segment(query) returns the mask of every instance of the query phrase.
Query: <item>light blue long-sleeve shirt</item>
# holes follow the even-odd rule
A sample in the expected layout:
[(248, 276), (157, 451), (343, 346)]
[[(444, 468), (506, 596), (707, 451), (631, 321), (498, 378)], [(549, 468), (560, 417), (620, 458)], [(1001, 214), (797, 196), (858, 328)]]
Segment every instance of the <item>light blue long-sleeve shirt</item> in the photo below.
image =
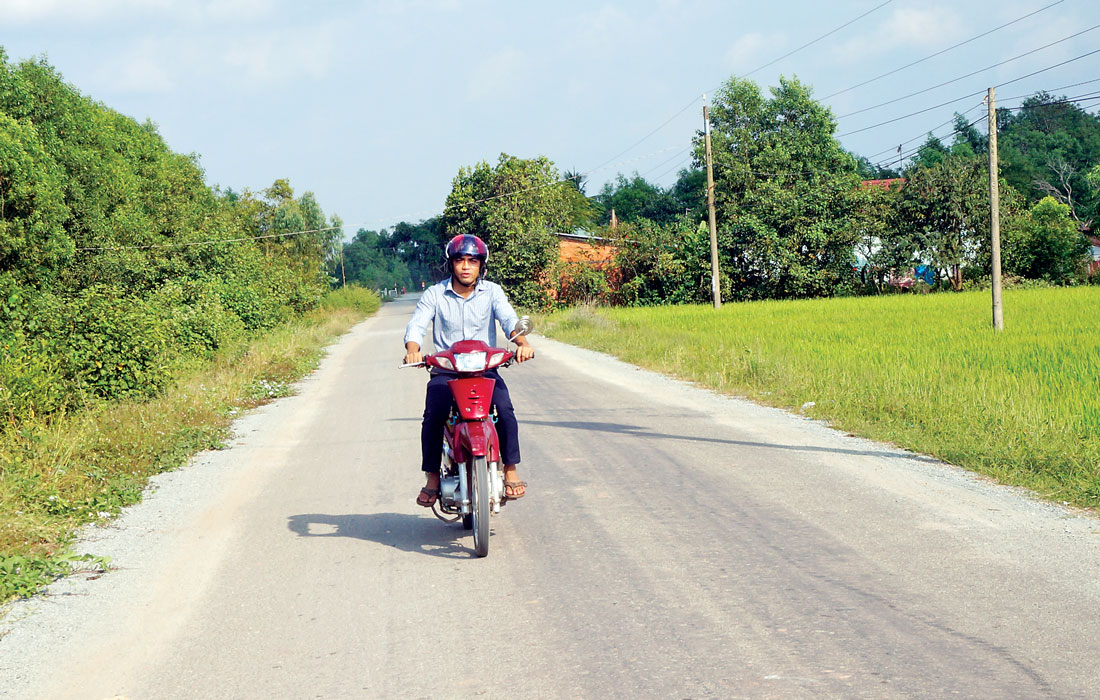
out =
[(407, 326), (404, 338), (405, 343), (412, 341), (422, 345), (429, 322), (433, 325), (433, 341), (437, 351), (448, 349), (456, 342), (463, 340), (481, 340), (496, 347), (496, 324), (499, 323), (506, 337), (514, 330), (519, 319), (501, 287), (497, 284), (483, 279), (478, 281), (473, 292), (466, 299), (454, 291), (449, 278), (430, 287), (423, 293)]

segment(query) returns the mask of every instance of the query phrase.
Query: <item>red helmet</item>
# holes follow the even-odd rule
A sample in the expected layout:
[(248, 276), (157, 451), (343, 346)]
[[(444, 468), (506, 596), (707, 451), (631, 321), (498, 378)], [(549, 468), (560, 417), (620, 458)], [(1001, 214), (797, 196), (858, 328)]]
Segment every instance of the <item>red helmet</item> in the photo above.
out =
[(488, 259), (488, 249), (485, 243), (477, 236), (470, 234), (460, 234), (453, 237), (448, 244), (446, 248), (446, 256), (448, 261), (458, 257), (469, 255), (478, 259), (482, 264), (483, 271)]

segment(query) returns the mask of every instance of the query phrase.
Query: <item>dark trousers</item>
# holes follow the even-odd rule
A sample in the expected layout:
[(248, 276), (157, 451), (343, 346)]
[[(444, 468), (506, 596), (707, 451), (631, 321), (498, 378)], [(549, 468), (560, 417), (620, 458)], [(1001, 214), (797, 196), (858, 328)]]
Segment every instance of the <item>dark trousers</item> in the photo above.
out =
[[(426, 472), (439, 472), (441, 463), (444, 428), (454, 399), (447, 382), (455, 376), (443, 374), (433, 374), (428, 382), (422, 428), (422, 470)], [(495, 370), (489, 370), (484, 375), (495, 380), (492, 402), (496, 407), (498, 418), (496, 426), (499, 437), (502, 465), (520, 463), (520, 454), (518, 436), (518, 424), (506, 384)]]

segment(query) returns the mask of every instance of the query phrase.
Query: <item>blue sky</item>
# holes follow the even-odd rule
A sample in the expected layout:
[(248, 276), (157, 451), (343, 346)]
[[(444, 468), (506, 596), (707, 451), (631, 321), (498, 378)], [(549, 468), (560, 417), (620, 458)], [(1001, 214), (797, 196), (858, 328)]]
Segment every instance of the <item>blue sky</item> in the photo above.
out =
[[(702, 0), (526, 3), (459, 0), (300, 3), (281, 0), (0, 0), (0, 43), (12, 61), (43, 55), (79, 91), (137, 120), (152, 119), (174, 151), (198, 153), (209, 184), (258, 191), (283, 176), (300, 192), (312, 189), (327, 214), (340, 214), (349, 237), (359, 227), (375, 229), (438, 214), (458, 168), (507, 153), (523, 157), (546, 155), (561, 169), (589, 172), (589, 194), (618, 173), (638, 173), (667, 186), (687, 162), (691, 136), (701, 125), (701, 92), (710, 93), (732, 75), (743, 75), (870, 11), (864, 18), (749, 77), (767, 87), (781, 75), (796, 76), (823, 98), (1052, 4), (1053, 0), (979, 0), (969, 3), (867, 0), (765, 2)], [(1065, 0), (1023, 21), (871, 84), (823, 100), (839, 116), (962, 76), (1100, 24), (1100, 1)], [(891, 105), (840, 119), (838, 134), (844, 134), (1012, 80), (1100, 48), (1100, 28), (991, 70)], [(861, 155), (886, 158), (902, 141), (916, 147), (928, 131), (949, 121), (955, 110), (979, 117), (981, 97), (976, 97), (841, 138), (843, 145)], [(998, 89), (999, 104), (1019, 104), (1010, 98), (1100, 78), (1100, 52)], [(1054, 92), (1071, 96), (1100, 91), (1100, 81)]]

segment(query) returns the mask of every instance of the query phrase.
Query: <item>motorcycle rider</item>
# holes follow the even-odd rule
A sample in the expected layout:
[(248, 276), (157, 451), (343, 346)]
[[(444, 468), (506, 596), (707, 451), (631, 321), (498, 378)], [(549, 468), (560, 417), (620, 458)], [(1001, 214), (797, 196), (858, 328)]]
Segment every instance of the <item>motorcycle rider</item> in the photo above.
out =
[[(488, 257), (488, 248), (478, 236), (460, 233), (451, 239), (445, 248), (449, 277), (424, 291), (407, 326), (405, 336), (405, 364), (422, 362), (421, 343), (430, 321), (433, 326), (433, 341), (437, 351), (444, 350), (460, 340), (480, 340), (496, 346), (496, 322), (509, 335), (515, 331), (519, 319), (500, 286), (484, 279)], [(427, 387), (421, 435), (422, 449), (422, 468), (428, 480), (415, 501), (419, 506), (432, 507), (439, 495), (443, 432), (454, 398), (446, 382), (453, 377), (447, 374), (433, 372)], [(526, 483), (518, 479), (516, 466), (520, 459), (517, 422), (507, 387), (496, 370), (489, 370), (484, 375), (495, 379), (492, 402), (497, 409), (501, 459), (504, 463), (505, 497), (514, 500), (525, 496)], [(517, 363), (534, 357), (534, 350), (523, 335), (514, 337)]]

